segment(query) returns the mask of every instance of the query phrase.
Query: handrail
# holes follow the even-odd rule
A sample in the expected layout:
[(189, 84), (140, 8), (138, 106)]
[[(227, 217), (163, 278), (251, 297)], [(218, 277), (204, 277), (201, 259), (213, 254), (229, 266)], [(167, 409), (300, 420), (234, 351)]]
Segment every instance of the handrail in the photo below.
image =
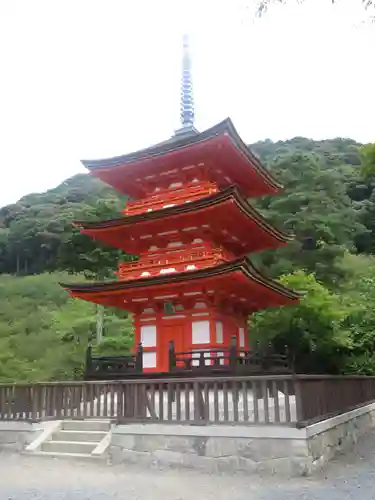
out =
[(120, 279), (126, 276), (131, 272), (145, 269), (150, 270), (172, 265), (181, 264), (199, 263), (203, 261), (207, 261), (212, 260), (216, 263), (220, 262), (224, 262), (227, 260), (223, 251), (219, 249), (195, 251), (189, 254), (175, 255), (172, 254), (170, 257), (162, 257), (157, 259), (149, 258), (141, 259), (135, 262), (124, 263), (120, 263), (117, 273)]
[(137, 211), (143, 211), (156, 205), (167, 204), (180, 201), (181, 202), (187, 198), (194, 198), (201, 197), (205, 195), (213, 194), (217, 192), (218, 188), (216, 184), (212, 182), (202, 182), (198, 183), (190, 183), (183, 186), (161, 190), (155, 193), (150, 194), (147, 198), (143, 198), (132, 202), (128, 202), (124, 212), (127, 216), (128, 215)]

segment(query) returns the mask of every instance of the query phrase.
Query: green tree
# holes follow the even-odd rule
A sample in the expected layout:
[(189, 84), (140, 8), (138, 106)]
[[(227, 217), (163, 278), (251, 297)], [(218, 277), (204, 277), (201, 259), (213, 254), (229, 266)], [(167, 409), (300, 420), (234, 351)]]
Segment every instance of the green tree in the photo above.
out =
[(348, 312), (343, 328), (347, 333), (349, 339), (345, 371), (349, 373), (375, 375), (375, 312), (374, 308), (375, 298), (375, 261), (373, 257), (363, 255), (359, 256), (351, 255), (347, 254), (344, 260), (344, 264), (348, 270), (348, 279), (342, 286), (340, 290), (342, 303)]
[(332, 293), (315, 279), (314, 275), (299, 271), (283, 276), (280, 280), (283, 284), (293, 289), (305, 292), (299, 304), (266, 310), (253, 315), (250, 320), (250, 340), (265, 343), (271, 342), (276, 352), (285, 352), (285, 346), (295, 361), (295, 370), (300, 373), (337, 373), (342, 370), (345, 358), (343, 353), (349, 342), (347, 333), (340, 327), (347, 316), (347, 309), (342, 305), (339, 295)]
[(365, 228), (360, 221), (359, 214), (348, 195), (346, 185), (343, 181), (346, 175), (346, 168), (327, 168), (322, 162), (318, 155), (296, 152), (290, 155), (285, 154), (279, 157), (271, 166), (272, 173), (286, 186), (282, 194), (262, 199), (258, 204), (267, 219), (277, 226), (288, 232), (294, 234), (295, 238), (288, 246), (264, 253), (261, 257), (262, 267), (274, 276), (291, 272), (297, 267), (316, 274), (318, 279), (332, 285), (344, 277), (340, 263), (346, 249), (354, 250), (354, 240), (356, 235), (365, 232)]
[[(125, 254), (118, 249), (101, 245), (84, 234), (81, 234), (78, 229), (73, 228), (70, 232), (65, 233), (63, 242), (58, 259), (60, 267), (72, 273), (82, 273), (85, 277), (97, 280), (102, 280), (106, 278), (115, 278), (115, 273), (120, 260), (125, 261), (133, 260), (137, 257)], [(85, 220), (104, 220), (113, 218), (118, 215), (118, 204), (117, 200), (110, 202), (102, 200), (85, 212)], [(98, 345), (102, 343), (104, 326), (105, 310), (102, 305), (97, 305), (96, 330), (96, 342)]]
[(362, 172), (365, 177), (373, 176), (375, 173), (375, 143), (371, 144), (368, 144), (362, 147), (361, 151), (362, 165)]

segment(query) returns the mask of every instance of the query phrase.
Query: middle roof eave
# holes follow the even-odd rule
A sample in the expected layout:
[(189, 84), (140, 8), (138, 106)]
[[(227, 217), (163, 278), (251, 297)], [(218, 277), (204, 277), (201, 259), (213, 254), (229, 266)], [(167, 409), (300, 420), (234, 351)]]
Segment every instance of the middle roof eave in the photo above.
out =
[(220, 192), (188, 203), (187, 203), (130, 216), (125, 216), (117, 219), (95, 222), (74, 221), (75, 225), (84, 230), (99, 230), (112, 229), (118, 227), (128, 226), (148, 221), (163, 219), (186, 213), (203, 210), (206, 208), (221, 204), (229, 200), (233, 200), (240, 211), (253, 221), (264, 230), (277, 239), (283, 242), (289, 241), (294, 237), (277, 229), (267, 222), (256, 209), (251, 206), (240, 194), (238, 190), (234, 185)]

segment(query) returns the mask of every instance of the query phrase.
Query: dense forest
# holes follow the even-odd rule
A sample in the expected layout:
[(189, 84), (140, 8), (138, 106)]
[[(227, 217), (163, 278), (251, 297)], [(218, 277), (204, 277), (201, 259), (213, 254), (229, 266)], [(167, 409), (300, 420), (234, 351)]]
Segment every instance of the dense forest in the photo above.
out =
[[(250, 338), (273, 342), (277, 350), (287, 345), (294, 354), (298, 370), (317, 372), (375, 373), (375, 313), (373, 309), (375, 294), (375, 183), (373, 149), (367, 149), (368, 164), (362, 166), (361, 145), (350, 139), (337, 139), (318, 141), (297, 137), (287, 141), (261, 141), (250, 146), (285, 186), (283, 194), (251, 201), (273, 224), (294, 234), (296, 239), (287, 247), (250, 256), (255, 264), (266, 274), (279, 279), (293, 288), (306, 292), (299, 305), (266, 311), (254, 314), (249, 323)], [(118, 216), (126, 201), (106, 185), (86, 174), (78, 174), (46, 193), (26, 195), (16, 203), (0, 208), (0, 380), (39, 380), (77, 378), (81, 376), (85, 349), (89, 340), (95, 339), (96, 309), (91, 304), (69, 298), (57, 282), (70, 273), (69, 279), (102, 278), (113, 276), (118, 260), (135, 258), (103, 246), (78, 233), (71, 225), (71, 220), (104, 219)], [(104, 340), (97, 349), (107, 352), (130, 349), (132, 335), (131, 318), (124, 312), (107, 309), (104, 320)]]

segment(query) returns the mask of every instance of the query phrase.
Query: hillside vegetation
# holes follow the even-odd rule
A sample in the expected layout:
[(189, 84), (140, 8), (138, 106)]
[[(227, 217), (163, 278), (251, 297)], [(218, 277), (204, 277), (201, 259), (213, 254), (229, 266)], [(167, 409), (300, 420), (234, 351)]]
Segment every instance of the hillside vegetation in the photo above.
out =
[[(288, 141), (264, 141), (251, 145), (252, 150), (261, 157), (285, 187), (283, 194), (252, 201), (268, 220), (278, 227), (295, 233), (295, 239), (288, 247), (251, 256), (256, 265), (266, 274), (280, 279), (291, 287), (307, 292), (300, 305), (261, 312), (250, 318), (250, 334), (252, 338), (272, 341), (278, 350), (287, 344), (295, 353), (298, 367), (305, 371), (354, 372), (375, 373), (374, 340), (375, 316), (372, 311), (375, 294), (375, 195), (374, 191), (375, 177), (371, 170), (365, 179), (361, 176), (359, 144), (349, 139), (314, 141), (304, 138), (295, 138)], [(118, 260), (135, 258), (103, 246), (78, 233), (70, 224), (73, 219), (105, 219), (118, 216), (125, 203), (112, 189), (89, 175), (79, 174), (46, 193), (27, 195), (16, 203), (0, 208), (0, 380), (37, 380), (79, 378), (82, 373), (85, 349), (89, 340), (95, 338), (96, 310), (94, 305), (69, 298), (59, 286), (58, 280), (112, 277)], [(132, 339), (131, 319), (126, 313), (107, 309), (105, 313), (103, 352), (127, 351)]]

